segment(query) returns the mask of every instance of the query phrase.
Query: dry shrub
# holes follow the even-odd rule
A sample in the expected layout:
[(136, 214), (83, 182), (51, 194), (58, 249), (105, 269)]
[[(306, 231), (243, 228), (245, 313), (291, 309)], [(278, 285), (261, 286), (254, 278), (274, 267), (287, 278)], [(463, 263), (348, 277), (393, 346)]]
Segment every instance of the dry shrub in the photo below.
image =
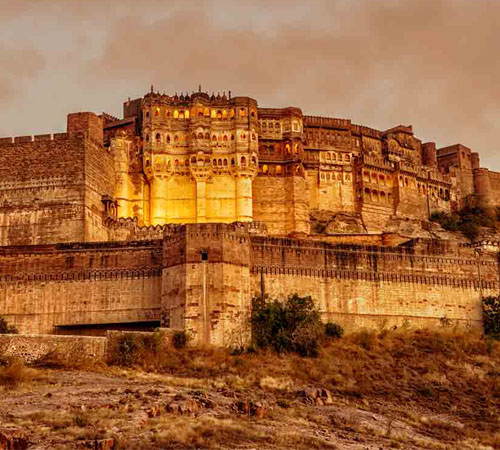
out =
[(21, 383), (30, 382), (33, 378), (33, 370), (26, 368), (23, 362), (17, 359), (13, 359), (4, 366), (0, 368), (0, 384), (5, 386), (14, 387)]

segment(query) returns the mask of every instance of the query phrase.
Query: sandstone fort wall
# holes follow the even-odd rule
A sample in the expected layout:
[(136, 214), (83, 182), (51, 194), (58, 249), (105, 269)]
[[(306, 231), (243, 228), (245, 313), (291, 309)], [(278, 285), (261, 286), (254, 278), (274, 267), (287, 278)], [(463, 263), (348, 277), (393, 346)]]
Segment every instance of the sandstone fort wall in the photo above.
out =
[(0, 251), (0, 308), (3, 316), (23, 333), (52, 333), (58, 330), (54, 327), (71, 327), (101, 324), (123, 323), (160, 320), (161, 266), (161, 241), (147, 242), (139, 243), (115, 244), (64, 244), (48, 246), (20, 247), (3, 247)]

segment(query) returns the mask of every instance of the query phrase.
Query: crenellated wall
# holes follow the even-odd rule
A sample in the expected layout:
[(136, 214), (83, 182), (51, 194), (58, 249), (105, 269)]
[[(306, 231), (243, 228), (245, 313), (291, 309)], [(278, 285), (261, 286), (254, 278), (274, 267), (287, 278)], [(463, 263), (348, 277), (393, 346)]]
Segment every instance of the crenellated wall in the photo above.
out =
[(49, 245), (0, 247), (0, 312), (8, 321), (16, 326), (21, 333), (53, 333), (57, 331), (56, 327), (75, 328), (88, 325), (125, 323), (160, 320), (160, 302), (162, 258), (161, 241), (146, 241), (126, 243), (102, 243), (88, 244), (84, 243)]

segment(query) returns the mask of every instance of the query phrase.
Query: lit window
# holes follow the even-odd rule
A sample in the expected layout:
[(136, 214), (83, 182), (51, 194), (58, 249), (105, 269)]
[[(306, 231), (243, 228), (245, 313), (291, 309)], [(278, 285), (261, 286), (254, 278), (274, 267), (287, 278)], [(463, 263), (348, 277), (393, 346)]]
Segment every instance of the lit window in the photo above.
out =
[(179, 112), (178, 110), (174, 110), (174, 112), (173, 116), (175, 119), (179, 118)]

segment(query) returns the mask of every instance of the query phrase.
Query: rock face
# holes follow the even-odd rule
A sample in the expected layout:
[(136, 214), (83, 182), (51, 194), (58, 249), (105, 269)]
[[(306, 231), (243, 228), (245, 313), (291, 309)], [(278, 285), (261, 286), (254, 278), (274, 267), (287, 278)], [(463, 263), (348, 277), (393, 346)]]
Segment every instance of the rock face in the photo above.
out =
[(319, 406), (330, 405), (334, 404), (333, 397), (331, 393), (328, 389), (322, 388), (307, 388), (301, 391), (298, 391), (297, 396), (301, 398), (305, 403)]
[(310, 213), (311, 231), (312, 234), (319, 234), (330, 235), (342, 233), (366, 233), (366, 229), (364, 225), (361, 217), (358, 213), (350, 212), (336, 212), (321, 210), (315, 210)]

